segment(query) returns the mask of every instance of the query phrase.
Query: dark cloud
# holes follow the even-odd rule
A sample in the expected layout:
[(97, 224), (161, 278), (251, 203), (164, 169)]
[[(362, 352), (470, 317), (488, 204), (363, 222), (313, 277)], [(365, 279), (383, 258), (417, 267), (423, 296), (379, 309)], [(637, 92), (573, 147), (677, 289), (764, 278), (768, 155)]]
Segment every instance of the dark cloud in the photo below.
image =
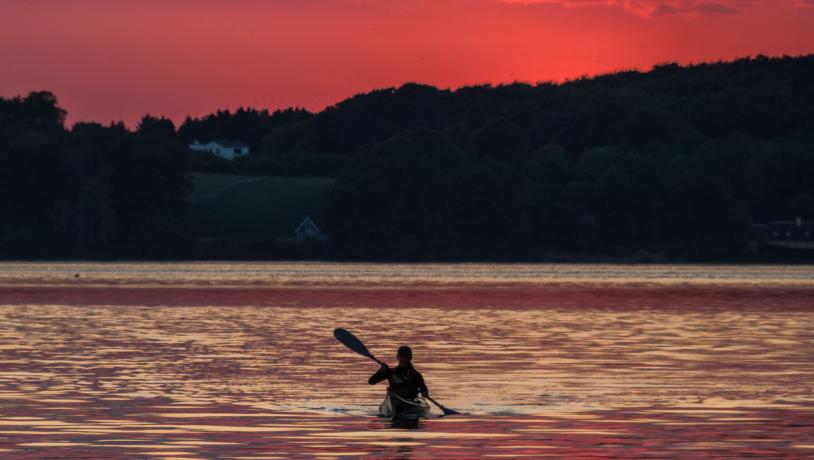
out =
[(664, 4), (660, 4), (654, 8), (650, 14), (650, 16), (655, 17), (660, 17), (673, 15), (678, 13), (679, 11), (671, 6)]
[[(499, 0), (509, 3), (522, 3), (526, 4), (541, 3), (558, 4), (567, 7), (607, 6), (620, 7), (635, 14), (646, 17), (661, 17), (677, 15), (717, 15), (739, 13), (738, 4), (755, 0), (720, 0), (714, 1), (692, 0)], [(782, 0), (795, 2), (814, 6), (814, 0)]]
[(729, 14), (736, 13), (739, 11), (733, 7), (720, 3), (699, 3), (690, 8), (691, 11), (703, 14)]
[[(740, 11), (734, 7), (728, 4), (716, 2), (701, 2), (673, 1), (660, 3), (652, 7), (647, 15), (651, 17), (662, 17), (683, 14), (710, 15), (735, 14)], [(639, 1), (639, 6), (647, 2)]]

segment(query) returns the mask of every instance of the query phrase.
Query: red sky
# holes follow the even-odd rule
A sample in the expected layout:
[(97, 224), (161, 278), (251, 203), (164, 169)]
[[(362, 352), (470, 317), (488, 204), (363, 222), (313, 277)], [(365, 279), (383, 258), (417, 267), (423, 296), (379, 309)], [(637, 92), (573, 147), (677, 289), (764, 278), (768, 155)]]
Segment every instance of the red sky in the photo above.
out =
[(0, 95), (6, 97), (44, 89), (55, 91), (71, 120), (125, 121), (131, 126), (145, 113), (164, 115), (179, 121), (187, 114), (200, 115), (220, 109), (246, 106), (277, 108), (300, 105), (315, 111), (358, 92), (415, 81), (447, 87), (489, 82), (556, 80), (628, 68), (647, 69), (655, 63), (674, 61), (686, 63), (755, 55), (814, 54), (814, 0), (175, 0), (0, 0)]

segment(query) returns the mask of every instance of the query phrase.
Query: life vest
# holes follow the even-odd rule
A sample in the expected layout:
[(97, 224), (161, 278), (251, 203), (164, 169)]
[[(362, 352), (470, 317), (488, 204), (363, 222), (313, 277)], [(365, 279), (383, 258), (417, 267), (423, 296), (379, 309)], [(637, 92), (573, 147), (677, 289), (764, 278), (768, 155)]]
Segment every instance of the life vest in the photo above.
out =
[(404, 377), (399, 377), (396, 373), (395, 368), (390, 374), (390, 381), (391, 385), (394, 384), (405, 384), (409, 383), (409, 377), (413, 369), (410, 367), (405, 374)]

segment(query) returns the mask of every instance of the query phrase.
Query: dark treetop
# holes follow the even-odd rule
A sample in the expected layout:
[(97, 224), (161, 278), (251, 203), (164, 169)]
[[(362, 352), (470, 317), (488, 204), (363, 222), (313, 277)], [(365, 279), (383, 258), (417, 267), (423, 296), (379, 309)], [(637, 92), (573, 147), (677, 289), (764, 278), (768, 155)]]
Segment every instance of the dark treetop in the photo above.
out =
[[(185, 120), (178, 129), (170, 120), (147, 116), (133, 132), (120, 124), (79, 123), (68, 129), (54, 95), (44, 92), (0, 101), (0, 257), (178, 258), (194, 256), (192, 243), (200, 229), (190, 227), (184, 194), (191, 171), (287, 176), (326, 176), (338, 179), (314, 219), (330, 238), (321, 248), (320, 257), (390, 260), (543, 260), (564, 255), (622, 257), (637, 253), (655, 257), (712, 260), (743, 257), (750, 253), (750, 223), (814, 218), (814, 56), (746, 59), (684, 67), (666, 63), (646, 72), (629, 71), (566, 82), (465, 87), (454, 91), (414, 84), (357, 95), (315, 114), (298, 109), (273, 112), (244, 109)], [(188, 143), (224, 138), (249, 144), (252, 153), (234, 162), (187, 150)], [(274, 213), (274, 209), (258, 206), (252, 213)], [(274, 249), (269, 249), (257, 257), (275, 257)]]

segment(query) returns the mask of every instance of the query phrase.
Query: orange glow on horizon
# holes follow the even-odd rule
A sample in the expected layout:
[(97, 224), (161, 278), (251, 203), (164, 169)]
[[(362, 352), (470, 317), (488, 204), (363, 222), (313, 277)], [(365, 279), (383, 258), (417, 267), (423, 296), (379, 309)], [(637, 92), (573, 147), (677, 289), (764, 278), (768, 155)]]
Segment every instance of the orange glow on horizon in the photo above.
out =
[(757, 55), (808, 54), (814, 52), (814, 8), (806, 8), (807, 1), (781, 0), (752, 2), (673, 0), (610, 1), (599, 4), (585, 0), (504, 1), (496, 0), (314, 0), (284, 1), (239, 0), (223, 2), (213, 0), (133, 1), (76, 0), (71, 2), (6, 0), (0, 16), (0, 96), (8, 97), (36, 90), (53, 90), (69, 113), (69, 120), (123, 120), (132, 125), (145, 113), (168, 116), (179, 122), (187, 115), (197, 116), (226, 108), (245, 106), (274, 109), (299, 105), (316, 111), (358, 92), (415, 81), (448, 88), (483, 83), (554, 81), (630, 68), (646, 70), (654, 64), (670, 61), (689, 63)]

